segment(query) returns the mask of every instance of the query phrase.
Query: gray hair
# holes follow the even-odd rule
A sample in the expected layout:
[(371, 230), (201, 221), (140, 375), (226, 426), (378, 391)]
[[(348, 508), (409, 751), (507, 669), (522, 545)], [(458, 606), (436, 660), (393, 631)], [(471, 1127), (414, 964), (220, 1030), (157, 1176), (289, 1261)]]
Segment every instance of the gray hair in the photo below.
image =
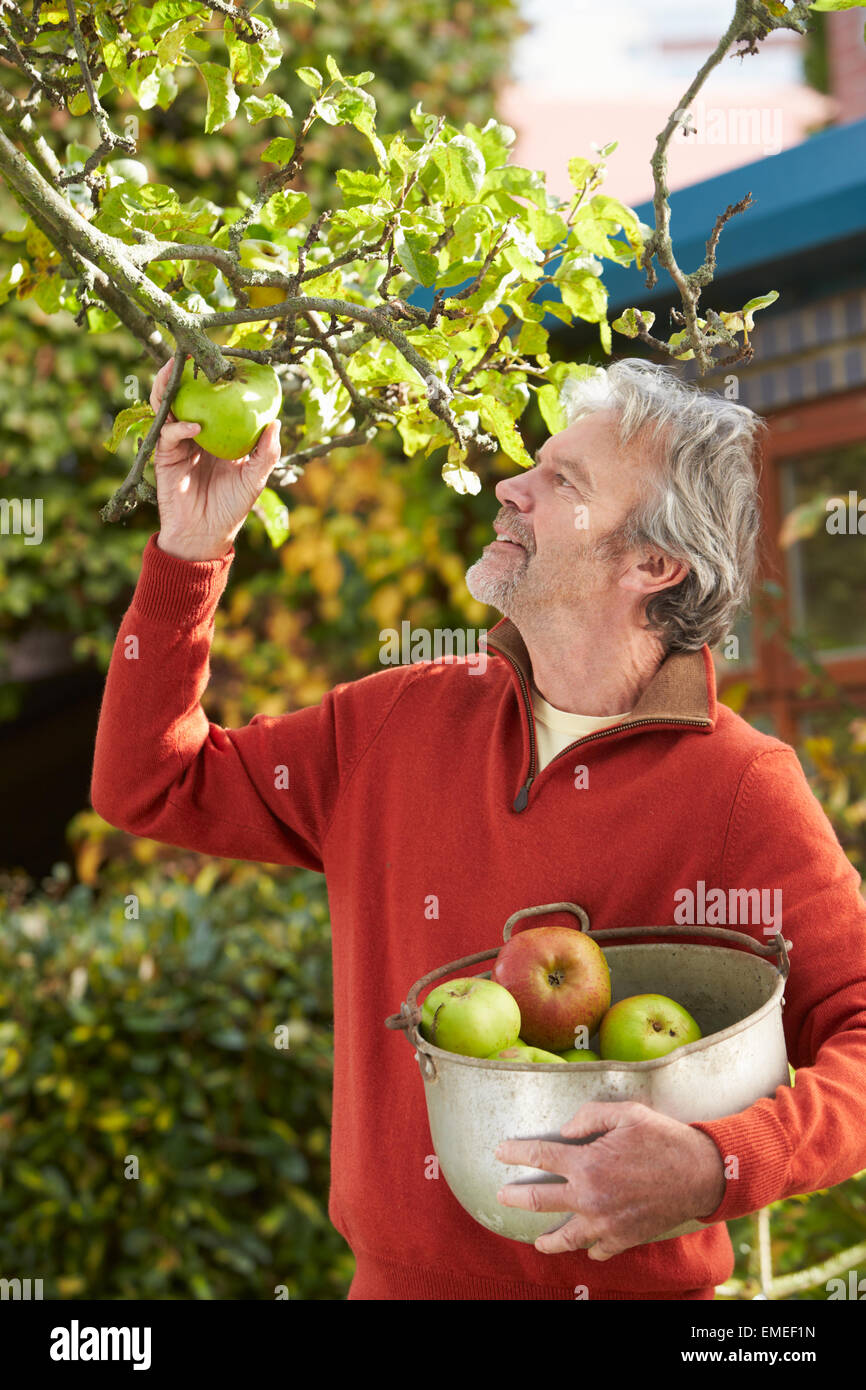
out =
[(642, 358), (625, 358), (583, 379), (567, 378), (561, 397), (569, 424), (587, 414), (605, 411), (616, 412), (619, 446), (625, 449), (646, 426), (657, 444), (662, 467), (648, 470), (642, 497), (620, 525), (602, 541), (599, 550), (613, 560), (632, 549), (656, 548), (688, 566), (688, 575), (677, 585), (650, 596), (645, 605), (646, 627), (657, 634), (666, 653), (699, 649), (705, 643), (712, 647), (729, 632), (738, 611), (747, 601), (756, 565), (760, 518), (757, 472), (760, 433), (767, 424), (751, 410), (710, 391), (683, 382), (670, 369)]

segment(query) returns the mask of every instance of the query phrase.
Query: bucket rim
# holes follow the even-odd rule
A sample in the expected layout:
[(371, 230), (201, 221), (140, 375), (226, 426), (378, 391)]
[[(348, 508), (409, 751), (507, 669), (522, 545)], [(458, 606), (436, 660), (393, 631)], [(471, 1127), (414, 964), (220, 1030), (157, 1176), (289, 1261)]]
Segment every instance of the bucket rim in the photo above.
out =
[[(783, 998), (787, 980), (769, 958), (758, 955), (747, 957), (758, 967), (775, 974), (774, 990), (759, 1008), (734, 1024), (673, 1050), (662, 1057), (640, 1061), (605, 1060), (580, 1062), (536, 1063), (471, 1057), (439, 1048), (422, 1037), (418, 1025), (409, 1023), (406, 1030), (407, 1038), (416, 1050), (429, 1056), (437, 1068), (441, 1062), (501, 1071), (538, 1072), (561, 1072), (562, 1066), (583, 1071), (648, 1072), (668, 1066), (755, 1026), (774, 1011)], [(672, 946), (684, 951), (705, 953), (722, 951), (733, 957), (742, 958), (745, 953), (737, 948), (719, 945), (699, 945), (682, 942), (651, 942), (641, 943), (632, 941), (621, 945), (608, 944), (605, 951), (616, 951), (640, 949), (651, 951), (665, 950)], [(498, 948), (439, 968), (436, 975), (448, 976), (452, 965), (459, 969), (466, 968), (469, 958), (477, 962), (497, 956)], [(421, 986), (425, 975), (412, 987), (412, 995)], [(489, 971), (479, 972), (478, 979), (489, 975)]]

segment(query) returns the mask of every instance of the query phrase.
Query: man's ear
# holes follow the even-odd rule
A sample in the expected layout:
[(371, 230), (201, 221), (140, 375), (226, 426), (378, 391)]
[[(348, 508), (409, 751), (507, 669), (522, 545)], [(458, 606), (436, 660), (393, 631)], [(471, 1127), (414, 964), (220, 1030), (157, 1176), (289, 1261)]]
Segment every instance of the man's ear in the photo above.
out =
[(660, 551), (655, 551), (645, 555), (645, 559), (636, 561), (620, 579), (620, 585), (625, 588), (635, 590), (647, 596), (677, 586), (688, 576), (689, 568), (683, 561), (675, 559)]

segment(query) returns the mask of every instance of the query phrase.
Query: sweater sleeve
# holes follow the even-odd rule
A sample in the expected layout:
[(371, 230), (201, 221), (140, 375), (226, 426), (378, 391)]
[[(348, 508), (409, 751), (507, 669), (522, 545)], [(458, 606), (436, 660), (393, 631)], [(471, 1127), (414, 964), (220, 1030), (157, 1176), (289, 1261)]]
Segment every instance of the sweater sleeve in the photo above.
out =
[(147, 540), (136, 590), (115, 642), (98, 720), (90, 791), (93, 808), (114, 826), (164, 843), (219, 856), (303, 867), (323, 872), (323, 846), (341, 784), (335, 721), (336, 690), (327, 693), (319, 705), (276, 717), (257, 715), (241, 729), (226, 729), (208, 720), (199, 702), (210, 677), (209, 657), (216, 608), (226, 584), (235, 548), (220, 560), (196, 562), (181, 560), (158, 549), (155, 533)]
[(866, 1168), (866, 905), (860, 892), (860, 876), (844, 852), (825, 813), (810, 788), (793, 748), (784, 744), (757, 754), (743, 775), (731, 815), (722, 863), (722, 887), (781, 889), (781, 931), (791, 946), (783, 1019), (788, 1058), (797, 1071), (793, 1088), (780, 1087), (739, 1114), (693, 1125), (714, 1139), (726, 1167), (726, 1193), (718, 1208), (702, 1221), (719, 1222), (752, 1213), (772, 1202), (834, 1186)]

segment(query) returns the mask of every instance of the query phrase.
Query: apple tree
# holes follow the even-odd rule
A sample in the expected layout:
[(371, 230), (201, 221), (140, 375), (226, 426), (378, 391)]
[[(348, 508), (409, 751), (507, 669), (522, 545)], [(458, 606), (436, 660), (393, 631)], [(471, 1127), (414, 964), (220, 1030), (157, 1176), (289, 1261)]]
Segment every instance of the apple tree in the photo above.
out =
[[(613, 348), (602, 275), (604, 260), (639, 264), (653, 284), (655, 260), (672, 275), (683, 297), (683, 328), (666, 341), (651, 337), (652, 317), (630, 309), (613, 326), (675, 357), (697, 356), (701, 368), (747, 356), (750, 315), (774, 296), (762, 296), (730, 314), (697, 315), (700, 290), (712, 278), (718, 234), (743, 203), (719, 213), (703, 266), (686, 275), (673, 258), (664, 172), (666, 147), (694, 92), (735, 41), (750, 50), (775, 27), (802, 28), (804, 8), (737, 0), (732, 23), (659, 137), (656, 155), (656, 229), (643, 225), (632, 210), (600, 191), (610, 145), (593, 161), (576, 155), (569, 165), (574, 192), (564, 201), (547, 191), (542, 175), (509, 162), (514, 133), (498, 121), (456, 124), (415, 104), (406, 128), (384, 140), (378, 132), (372, 70), (345, 74), (330, 53), (321, 68), (297, 67), (304, 98), (296, 107), (267, 89), (269, 75), (286, 59), (275, 22), (220, 0), (159, 0), (155, 3), (33, 3), (0, 12), (0, 54), (7, 64), (0, 90), (0, 173), (22, 212), (23, 226), (4, 235), (18, 250), (0, 285), (0, 298), (32, 296), (48, 314), (66, 310), (91, 335), (123, 327), (156, 366), (175, 358), (170, 385), (157, 418), (143, 399), (118, 412), (107, 447), (116, 451), (130, 433), (140, 438), (133, 463), (101, 514), (113, 522), (156, 496), (144, 472), (188, 354), (211, 381), (233, 373), (232, 357), (271, 363), (282, 375), (285, 456), (272, 477), (276, 487), (294, 481), (310, 460), (396, 428), (407, 456), (446, 450), (441, 475), (459, 493), (479, 491), (473, 457), (498, 450), (521, 467), (531, 463), (516, 424), (534, 393), (548, 429), (562, 428), (567, 381), (594, 369), (550, 360), (545, 316), (597, 323), (603, 350)], [(275, 122), (279, 131), (259, 152), (265, 169), (252, 196), (239, 190), (226, 204), (151, 181), (140, 161), (134, 107), (167, 111), (195, 88), (205, 135), (217, 134), (232, 121)], [(298, 187), (309, 143), (324, 127), (359, 131), (370, 151), (366, 168), (337, 170), (331, 204), (314, 214), (309, 193)], [(276, 545), (286, 534), (286, 509), (270, 487), (257, 505)], [(91, 118), (90, 141), (63, 140), (62, 112)], [(250, 243), (269, 243), (274, 269), (251, 268)], [(433, 293), (429, 309), (411, 301), (419, 286)], [(283, 298), (262, 306), (261, 291), (277, 288)], [(287, 0), (313, 10), (315, 0)]]

